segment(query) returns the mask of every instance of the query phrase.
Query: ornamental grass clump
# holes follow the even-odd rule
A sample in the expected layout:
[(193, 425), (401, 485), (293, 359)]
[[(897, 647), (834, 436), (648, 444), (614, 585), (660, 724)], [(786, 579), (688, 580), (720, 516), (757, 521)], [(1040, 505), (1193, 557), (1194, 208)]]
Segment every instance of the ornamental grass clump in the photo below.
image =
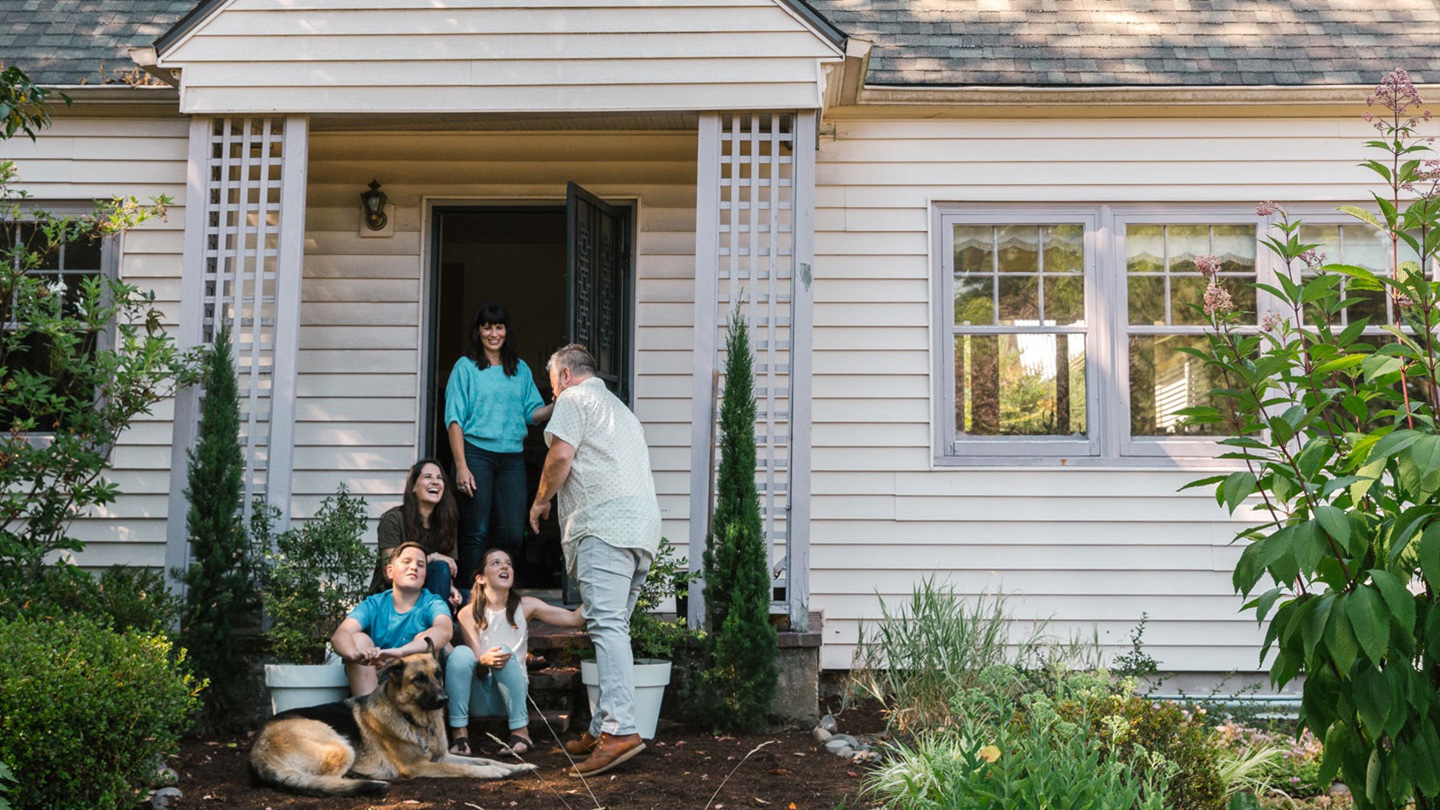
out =
[[(1268, 201), (1258, 211), (1272, 226), (1264, 243), (1280, 260), (1275, 285), (1259, 284), (1281, 307), (1250, 328), (1221, 296), (1207, 296), (1205, 310), (1210, 326), (1206, 348), (1193, 351), (1221, 379), (1208, 404), (1183, 411), (1192, 422), (1227, 427), (1223, 457), (1243, 464), (1243, 469), (1190, 484), (1214, 486), (1217, 499), (1233, 513), (1245, 503), (1257, 523), (1236, 535), (1244, 548), (1234, 572), (1234, 586), (1266, 629), (1264, 648), (1276, 686), (1304, 675), (1300, 725), (1324, 741), (1319, 784), (1338, 776), (1350, 787), (1358, 808), (1440, 807), (1440, 474), (1440, 344), (1440, 286), (1427, 276), (1440, 246), (1440, 164), (1420, 130), (1430, 119), (1406, 73), (1397, 70), (1386, 77), (1369, 100), (1379, 137), (1366, 145), (1377, 155), (1362, 164), (1382, 180), (1372, 208), (1341, 208), (1378, 232), (1389, 246), (1386, 268), (1327, 263), (1318, 243), (1305, 243), (1302, 222)], [(1356, 306), (1367, 300), (1381, 304), (1374, 322)]]

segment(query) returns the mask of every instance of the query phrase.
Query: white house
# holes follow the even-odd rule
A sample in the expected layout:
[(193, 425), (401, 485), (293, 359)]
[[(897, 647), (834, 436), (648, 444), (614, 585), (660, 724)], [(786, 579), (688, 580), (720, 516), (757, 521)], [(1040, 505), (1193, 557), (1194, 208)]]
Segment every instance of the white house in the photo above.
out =
[[(396, 502), (408, 464), (440, 449), (439, 403), (471, 309), (484, 297), (505, 301), (531, 366), (564, 340), (589, 343), (646, 428), (668, 537), (704, 546), (717, 340), (733, 304), (747, 309), (756, 346), (762, 496), (776, 553), (777, 597), (796, 619), (823, 612), (823, 667), (848, 667), (860, 623), (934, 573), (970, 591), (1012, 591), (1016, 609), (1119, 646), (1147, 612), (1147, 648), (1169, 671), (1256, 671), (1259, 634), (1229, 585), (1235, 525), (1205, 492), (1177, 488), (1214, 467), (1212, 441), (1183, 431), (1173, 414), (1207, 389), (1203, 371), (1174, 348), (1195, 340), (1196, 254), (1217, 253), (1235, 284), (1272, 274), (1254, 205), (1265, 198), (1311, 214), (1331, 254), (1351, 263), (1377, 262), (1373, 237), (1332, 210), (1368, 198), (1360, 115), (1369, 86), (1396, 65), (1432, 81), (1440, 10), (1435, 0), (1395, 0), (1381, 9), (1341, 0), (367, 0), (0, 0), (0, 58), (74, 98), (36, 142), (14, 138), (0, 147), (40, 202), (167, 193), (180, 203), (167, 222), (147, 224), (81, 272), (113, 272), (155, 291), (180, 342), (205, 344), (222, 318), (236, 327), (252, 487), (302, 520), (342, 481), (368, 497), (373, 517)], [(174, 565), (185, 560), (183, 461), (196, 413), (189, 395), (127, 431), (112, 460), (124, 498), (78, 526), (86, 564)], [(388, 200), (382, 229), (368, 228), (359, 205), (373, 179)]]

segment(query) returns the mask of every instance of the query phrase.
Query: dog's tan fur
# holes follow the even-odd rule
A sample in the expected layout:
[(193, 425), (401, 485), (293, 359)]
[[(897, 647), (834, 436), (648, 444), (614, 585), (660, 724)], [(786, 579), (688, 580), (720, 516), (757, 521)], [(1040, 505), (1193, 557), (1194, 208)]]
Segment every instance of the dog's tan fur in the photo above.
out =
[(379, 686), (372, 694), (317, 709), (343, 713), (346, 706), (359, 731), (359, 743), (354, 745), (340, 729), (325, 720), (281, 714), (267, 723), (258, 734), (249, 755), (251, 772), (259, 782), (292, 792), (312, 796), (345, 796), (385, 791), (389, 779), (423, 777), (459, 777), (495, 779), (535, 770), (535, 766), (451, 755), (446, 748), (443, 672), (435, 655), (420, 652), (382, 667)]

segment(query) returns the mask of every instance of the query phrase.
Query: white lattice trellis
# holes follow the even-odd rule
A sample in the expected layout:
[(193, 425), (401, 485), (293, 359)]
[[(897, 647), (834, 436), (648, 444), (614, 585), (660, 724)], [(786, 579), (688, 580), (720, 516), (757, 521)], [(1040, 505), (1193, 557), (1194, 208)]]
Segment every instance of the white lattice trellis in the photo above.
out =
[[(241, 440), (245, 453), (245, 500), (247, 515), (253, 497), (262, 494), (288, 517), (290, 487), (295, 355), (298, 338), (298, 306), (303, 230), (306, 138), (307, 122), (302, 116), (198, 119), (192, 122), (180, 333), (182, 346), (209, 346), (228, 325), (235, 356), (241, 415)], [(185, 453), (194, 440), (202, 392), (190, 391), (177, 400), (167, 566), (183, 565), (187, 557), (184, 513)]]
[[(813, 213), (814, 113), (715, 114), (701, 117), (697, 189), (696, 366), (692, 456), (691, 560), (699, 559), (713, 506), (713, 472), (716, 459), (715, 393), (723, 388), (723, 334), (731, 312), (737, 304), (750, 327), (755, 361), (757, 408), (757, 481), (766, 535), (771, 547), (776, 588), (785, 594), (775, 607), (789, 614), (793, 626), (803, 630), (808, 616), (809, 366), (811, 294), (809, 274)], [(692, 619), (697, 620), (703, 608), (692, 599)]]

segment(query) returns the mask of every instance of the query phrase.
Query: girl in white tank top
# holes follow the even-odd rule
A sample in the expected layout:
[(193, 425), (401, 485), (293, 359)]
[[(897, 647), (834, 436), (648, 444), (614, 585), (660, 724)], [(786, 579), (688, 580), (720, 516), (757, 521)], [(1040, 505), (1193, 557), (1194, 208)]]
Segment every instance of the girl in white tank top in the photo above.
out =
[[(525, 666), (530, 618), (567, 628), (585, 625), (579, 609), (569, 610), (547, 604), (535, 597), (521, 596), (513, 590), (514, 570), (509, 554), (496, 547), (485, 552), (473, 584), (470, 599), (457, 613), (455, 648), (447, 662), (446, 676), (452, 744), (451, 753), (472, 755), (468, 737), (468, 718), (483, 709), (502, 710), (510, 720), (511, 736), (507, 744), (514, 753), (523, 754), (533, 746), (528, 729), (528, 673)], [(471, 707), (472, 695), (476, 697), (474, 712)]]

